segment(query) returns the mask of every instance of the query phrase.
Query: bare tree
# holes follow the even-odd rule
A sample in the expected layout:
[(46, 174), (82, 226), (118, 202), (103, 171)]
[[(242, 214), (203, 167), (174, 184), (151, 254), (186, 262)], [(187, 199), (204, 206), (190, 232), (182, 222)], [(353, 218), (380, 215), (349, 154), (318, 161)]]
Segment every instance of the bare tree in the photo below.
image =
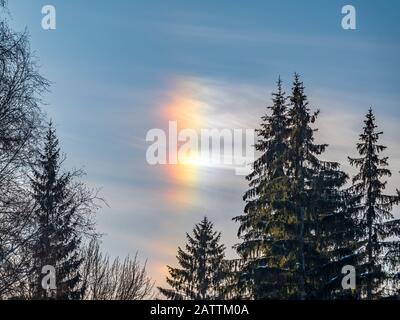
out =
[(84, 261), (81, 272), (82, 276), (83, 285), (85, 289), (84, 294), (84, 299), (89, 300), (140, 300), (153, 298), (153, 290), (154, 282), (148, 276), (146, 270), (146, 262), (142, 265), (138, 259), (137, 252), (133, 258), (128, 256), (122, 261), (118, 258), (110, 262), (109, 255), (101, 253), (99, 242), (95, 239), (90, 242), (83, 255)]
[[(32, 208), (25, 186), (26, 178), (26, 171), (32, 158), (40, 134), (43, 115), (39, 107), (41, 94), (48, 88), (48, 82), (39, 74), (35, 60), (31, 54), (27, 33), (16, 33), (10, 30), (6, 21), (0, 21), (0, 298), (14, 294), (21, 284), (20, 282), (26, 272), (27, 260), (23, 253), (23, 249), (25, 242), (29, 237), (28, 233), (30, 220), (29, 214)], [(6, 0), (0, 0), (0, 11), (6, 7)]]

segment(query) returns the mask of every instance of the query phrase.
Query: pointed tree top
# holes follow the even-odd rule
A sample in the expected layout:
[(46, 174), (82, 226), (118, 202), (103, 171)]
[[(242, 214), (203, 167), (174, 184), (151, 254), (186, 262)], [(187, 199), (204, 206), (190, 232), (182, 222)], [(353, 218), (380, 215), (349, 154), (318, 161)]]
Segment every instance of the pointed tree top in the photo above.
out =
[(46, 136), (48, 140), (52, 140), (52, 141), (57, 139), (56, 136), (56, 130), (53, 123), (52, 119), (50, 119), (47, 125), (47, 132)]
[(200, 227), (205, 228), (211, 228), (212, 230), (213, 226), (213, 223), (206, 217), (208, 216), (204, 216), (200, 223), (199, 224)]
[(371, 106), (368, 110), (367, 116), (366, 114), (367, 119), (371, 119), (373, 122), (375, 119), (375, 115), (374, 115), (372, 107)]
[(366, 126), (365, 128), (371, 130), (372, 130), (378, 127), (375, 124), (375, 116), (371, 107), (368, 109), (368, 113), (366, 115), (366, 120), (365, 118), (364, 122)]
[(301, 92), (303, 92), (304, 88), (303, 83), (300, 79), (300, 74), (296, 72), (294, 74), (293, 87), (296, 91), (299, 90)]
[(282, 82), (281, 77), (279, 74), (277, 82), (278, 92), (279, 95), (282, 94)]

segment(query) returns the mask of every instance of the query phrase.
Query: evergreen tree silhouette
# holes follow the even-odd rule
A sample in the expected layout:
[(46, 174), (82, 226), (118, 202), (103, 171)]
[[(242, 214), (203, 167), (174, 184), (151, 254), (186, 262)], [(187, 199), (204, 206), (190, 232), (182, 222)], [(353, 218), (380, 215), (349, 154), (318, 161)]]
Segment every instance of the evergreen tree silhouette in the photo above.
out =
[[(59, 143), (54, 129), (50, 121), (44, 141), (44, 147), (40, 154), (38, 163), (33, 169), (33, 176), (31, 183), (35, 202), (34, 221), (36, 236), (30, 248), (33, 258), (33, 267), (35, 278), (33, 284), (33, 297), (37, 299), (53, 298), (58, 299), (80, 299), (79, 283), (80, 277), (78, 270), (82, 261), (79, 255), (79, 249), (81, 238), (77, 230), (76, 205), (73, 192), (71, 190), (72, 175), (68, 173), (61, 173), (61, 164)], [(42, 268), (47, 265), (54, 267), (56, 272), (56, 290), (44, 290), (41, 283), (43, 277)]]
[(350, 164), (360, 170), (353, 178), (352, 190), (357, 198), (356, 212), (360, 221), (358, 227), (362, 232), (362, 236), (359, 240), (360, 247), (359, 251), (363, 258), (363, 273), (358, 275), (361, 296), (370, 299), (380, 298), (391, 294), (393, 283), (400, 264), (400, 258), (399, 254), (400, 242), (398, 238), (400, 234), (400, 220), (393, 217), (392, 210), (394, 205), (399, 203), (399, 195), (387, 195), (383, 193), (388, 182), (383, 179), (391, 176), (391, 172), (388, 168), (388, 157), (379, 156), (387, 147), (378, 143), (379, 139), (383, 132), (377, 130), (375, 116), (370, 108), (364, 121), (363, 133), (361, 133), (357, 147), (360, 157), (356, 158), (349, 157)]
[(179, 248), (177, 258), (180, 268), (175, 268), (168, 266), (169, 272), (169, 277), (167, 277), (167, 282), (173, 289), (158, 288), (163, 295), (172, 300), (184, 300), (188, 299), (195, 300), (205, 300), (222, 299), (224, 292), (223, 282), (225, 277), (224, 262), (224, 245), (220, 244), (221, 233), (213, 231), (213, 225), (206, 217), (193, 228), (193, 236), (186, 234), (187, 242), (185, 246), (186, 251)]
[[(279, 79), (278, 90), (273, 95), (273, 104), (270, 108), (272, 116), (263, 116), (256, 149), (263, 154), (255, 161), (253, 172), (247, 177), (250, 182), (250, 188), (244, 197), (246, 201), (245, 214), (234, 219), (240, 222), (239, 235), (244, 241), (236, 247), (245, 261), (240, 282), (244, 289), (242, 293), (256, 299), (307, 299), (328, 297), (337, 287), (339, 276), (341, 270), (340, 266), (351, 260), (350, 249), (346, 249), (347, 241), (352, 234), (353, 217), (345, 211), (347, 194), (343, 188), (348, 176), (340, 170), (338, 163), (320, 160), (319, 156), (325, 151), (327, 144), (315, 144), (314, 139), (315, 129), (311, 128), (319, 113), (311, 113), (303, 84), (296, 73), (288, 105)], [(343, 259), (347, 253), (348, 259)]]
[(249, 182), (249, 189), (243, 197), (246, 202), (244, 214), (233, 219), (240, 223), (238, 235), (244, 241), (236, 247), (238, 252), (245, 262), (242, 267), (239, 285), (242, 289), (242, 294), (251, 296), (256, 299), (285, 297), (290, 289), (289, 279), (291, 274), (286, 267), (286, 259), (290, 259), (290, 250), (295, 240), (295, 230), (291, 227), (292, 223), (289, 214), (283, 207), (279, 207), (279, 199), (283, 198), (285, 193), (288, 182), (286, 171), (287, 138), (289, 133), (289, 121), (287, 107), (287, 99), (282, 88), (282, 82), (279, 77), (277, 84), (277, 92), (272, 94), (272, 105), (267, 108), (272, 114), (262, 116), (261, 128), (257, 132), (259, 137), (255, 147), (262, 155), (253, 163), (253, 172), (246, 177)]

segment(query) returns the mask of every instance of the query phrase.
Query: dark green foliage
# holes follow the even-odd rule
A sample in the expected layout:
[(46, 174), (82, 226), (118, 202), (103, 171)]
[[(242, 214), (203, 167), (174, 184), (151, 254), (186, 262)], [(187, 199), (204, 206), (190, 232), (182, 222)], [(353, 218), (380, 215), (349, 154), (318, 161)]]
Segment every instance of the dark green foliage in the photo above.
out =
[[(295, 240), (295, 232), (292, 226), (293, 222), (283, 207), (279, 208), (279, 200), (284, 198), (287, 192), (286, 187), (288, 183), (284, 165), (287, 151), (287, 137), (289, 133), (289, 123), (285, 93), (283, 92), (281, 80), (278, 79), (278, 92), (273, 94), (273, 105), (267, 108), (271, 110), (271, 116), (267, 115), (263, 116), (261, 128), (257, 131), (259, 138), (254, 148), (262, 154), (254, 163), (254, 171), (247, 177), (249, 181), (249, 189), (244, 196), (246, 203), (243, 215), (235, 218), (240, 224), (238, 234), (244, 241), (236, 247), (238, 252), (246, 262), (244, 263), (239, 285), (242, 287), (242, 295), (256, 298), (281, 297), (290, 289), (286, 287), (291, 274), (285, 267), (286, 260), (291, 258), (289, 252)], [(281, 287), (276, 286), (277, 281), (281, 283)], [(286, 231), (285, 236), (281, 233)]]
[[(33, 258), (33, 267), (35, 278), (33, 285), (33, 297), (39, 299), (49, 297), (60, 299), (76, 299), (80, 298), (79, 281), (80, 276), (78, 270), (82, 261), (78, 252), (81, 240), (81, 236), (78, 232), (77, 204), (74, 196), (74, 192), (70, 189), (72, 185), (72, 175), (68, 173), (60, 173), (61, 162), (60, 151), (54, 129), (50, 123), (46, 136), (44, 148), (40, 153), (40, 157), (36, 166), (33, 170), (34, 175), (31, 181), (35, 206), (33, 221), (36, 235), (30, 248)], [(41, 271), (44, 265), (50, 265), (56, 268), (56, 291), (49, 293), (42, 289), (41, 282), (42, 276)]]
[(348, 177), (340, 168), (338, 163), (320, 160), (320, 156), (325, 152), (327, 144), (315, 144), (314, 139), (314, 133), (317, 129), (311, 127), (316, 121), (319, 111), (311, 113), (303, 85), (296, 73), (290, 98), (291, 104), (288, 114), (290, 121), (290, 130), (287, 155), (289, 184), (289, 195), (288, 200), (283, 202), (286, 210), (294, 214), (295, 228), (297, 236), (297, 244), (294, 249), (297, 263), (294, 273), (297, 281), (297, 286), (295, 296), (300, 299), (311, 298), (325, 298), (334, 296), (340, 284), (335, 280), (341, 278), (341, 266), (355, 261), (348, 243), (353, 238), (353, 226), (355, 222), (352, 215), (347, 211), (347, 203), (350, 197), (343, 189)]
[(339, 164), (320, 160), (319, 156), (325, 151), (326, 145), (314, 143), (314, 130), (311, 126), (317, 118), (318, 112), (311, 114), (303, 85), (296, 73), (289, 104), (282, 89), (281, 81), (279, 79), (277, 93), (273, 94), (273, 105), (269, 107), (272, 115), (263, 117), (256, 148), (261, 154), (260, 158), (254, 162), (254, 171), (247, 177), (250, 182), (250, 188), (244, 197), (246, 201), (245, 214), (234, 219), (240, 222), (239, 235), (243, 241), (236, 248), (245, 261), (240, 284), (243, 288), (243, 294), (256, 299), (274, 298), (279, 299), (294, 299), (321, 298), (331, 295), (339, 283), (331, 280), (337, 278), (346, 259), (341, 259), (351, 251), (343, 249), (351, 233), (352, 217), (344, 210), (347, 193), (342, 190), (348, 176), (339, 169)]
[(392, 212), (393, 205), (398, 204), (399, 200), (399, 195), (387, 195), (383, 193), (387, 183), (383, 178), (391, 176), (391, 172), (388, 168), (388, 157), (381, 157), (380, 153), (387, 148), (377, 142), (383, 132), (376, 131), (375, 117), (370, 109), (364, 122), (364, 127), (357, 146), (360, 158), (349, 158), (350, 164), (360, 170), (353, 178), (353, 184), (351, 190), (357, 199), (354, 208), (359, 220), (358, 229), (361, 233), (359, 240), (359, 250), (362, 261), (363, 272), (358, 277), (360, 295), (369, 299), (379, 298), (393, 294), (394, 287), (398, 277), (400, 257), (400, 242), (398, 238), (400, 234), (400, 220), (394, 220)]
[(187, 242), (185, 246), (186, 251), (179, 248), (177, 257), (180, 268), (175, 268), (168, 266), (170, 276), (166, 279), (172, 289), (157, 288), (169, 299), (175, 300), (190, 299), (199, 300), (222, 299), (224, 292), (224, 253), (225, 247), (220, 242), (221, 234), (213, 231), (213, 224), (205, 217), (193, 230), (193, 237), (187, 234)]

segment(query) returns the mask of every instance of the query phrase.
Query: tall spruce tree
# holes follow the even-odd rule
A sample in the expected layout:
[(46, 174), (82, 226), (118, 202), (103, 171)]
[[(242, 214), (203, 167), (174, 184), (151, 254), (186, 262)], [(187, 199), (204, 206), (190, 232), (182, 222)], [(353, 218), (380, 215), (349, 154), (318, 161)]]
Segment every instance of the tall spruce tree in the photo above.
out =
[(294, 273), (297, 285), (295, 292), (295, 297), (300, 299), (329, 297), (337, 288), (342, 266), (351, 261), (356, 261), (348, 247), (348, 242), (352, 236), (353, 218), (345, 209), (349, 197), (343, 189), (348, 177), (340, 168), (339, 163), (321, 160), (320, 157), (325, 151), (327, 144), (316, 144), (314, 134), (318, 130), (312, 128), (320, 111), (311, 114), (307, 97), (304, 92), (304, 86), (296, 73), (290, 98), (291, 106), (288, 113), (290, 121), (290, 130), (287, 155), (288, 167), (287, 175), (290, 181), (290, 195), (284, 206), (295, 214), (295, 220), (297, 239), (297, 244), (295, 248), (296, 264)]
[(264, 116), (256, 149), (262, 153), (260, 157), (254, 164), (254, 171), (247, 177), (250, 181), (250, 190), (243, 196), (246, 201), (245, 214), (234, 219), (241, 223), (239, 234), (244, 241), (236, 248), (245, 261), (242, 273), (242, 282), (246, 294), (256, 299), (273, 298), (294, 299), (321, 298), (329, 296), (338, 284), (331, 279), (337, 279), (340, 272), (339, 266), (344, 263), (344, 254), (350, 250), (343, 250), (350, 235), (348, 226), (352, 223), (351, 217), (347, 218), (344, 210), (346, 197), (346, 193), (341, 190), (347, 179), (346, 174), (339, 170), (339, 164), (333, 162), (323, 161), (318, 158), (324, 151), (327, 145), (314, 144), (314, 130), (311, 126), (319, 113), (311, 114), (302, 83), (296, 73), (288, 107), (279, 79), (277, 93), (273, 94), (272, 116)]
[(193, 237), (186, 233), (187, 241), (185, 246), (186, 251), (179, 247), (177, 256), (178, 262), (181, 268), (175, 268), (168, 266), (170, 276), (167, 278), (167, 282), (173, 289), (158, 288), (163, 295), (172, 300), (208, 300), (221, 299), (224, 294), (224, 288), (223, 284), (225, 275), (224, 260), (224, 252), (225, 248), (223, 244), (220, 244), (221, 233), (213, 231), (213, 225), (206, 217), (198, 224), (194, 226), (193, 233)]
[(359, 251), (363, 258), (362, 263), (364, 272), (358, 275), (358, 286), (361, 297), (368, 299), (375, 299), (387, 296), (396, 291), (395, 283), (400, 264), (400, 220), (393, 217), (392, 210), (394, 205), (399, 203), (399, 195), (387, 195), (383, 193), (387, 184), (383, 177), (391, 177), (391, 172), (388, 168), (388, 157), (381, 157), (380, 153), (387, 148), (378, 143), (379, 138), (384, 132), (377, 131), (377, 127), (372, 109), (369, 110), (364, 121), (363, 131), (356, 146), (361, 157), (357, 158), (349, 158), (350, 164), (360, 170), (353, 178), (353, 184), (351, 190), (357, 199), (356, 212), (360, 221), (357, 228), (362, 231), (359, 241), (360, 247)]
[[(36, 235), (30, 249), (32, 253), (34, 277), (33, 282), (33, 298), (40, 299), (52, 298), (59, 299), (80, 299), (79, 281), (80, 277), (78, 270), (82, 261), (79, 255), (79, 249), (81, 237), (77, 229), (79, 221), (77, 217), (77, 205), (72, 188), (72, 173), (61, 173), (61, 164), (59, 143), (54, 129), (50, 123), (45, 137), (43, 150), (39, 153), (39, 160), (33, 171), (33, 176), (31, 180), (33, 196), (35, 202), (34, 221)], [(56, 290), (50, 292), (43, 289), (41, 284), (43, 276), (42, 268), (47, 265), (54, 266), (56, 273)]]
[(239, 285), (242, 290), (242, 295), (257, 299), (287, 297), (290, 274), (286, 266), (286, 260), (290, 258), (290, 248), (293, 247), (294, 231), (290, 226), (292, 222), (289, 214), (283, 207), (279, 207), (279, 200), (285, 197), (287, 182), (285, 157), (287, 152), (287, 143), (289, 120), (287, 114), (287, 99), (282, 88), (282, 82), (279, 77), (277, 84), (277, 92), (272, 94), (272, 106), (266, 107), (272, 113), (262, 116), (261, 128), (257, 130), (258, 138), (255, 148), (262, 155), (253, 163), (253, 171), (246, 177), (249, 182), (249, 189), (244, 196), (246, 203), (244, 214), (233, 219), (240, 223), (238, 235), (244, 241), (237, 246), (237, 250), (244, 261), (241, 271), (242, 275), (239, 279)]

